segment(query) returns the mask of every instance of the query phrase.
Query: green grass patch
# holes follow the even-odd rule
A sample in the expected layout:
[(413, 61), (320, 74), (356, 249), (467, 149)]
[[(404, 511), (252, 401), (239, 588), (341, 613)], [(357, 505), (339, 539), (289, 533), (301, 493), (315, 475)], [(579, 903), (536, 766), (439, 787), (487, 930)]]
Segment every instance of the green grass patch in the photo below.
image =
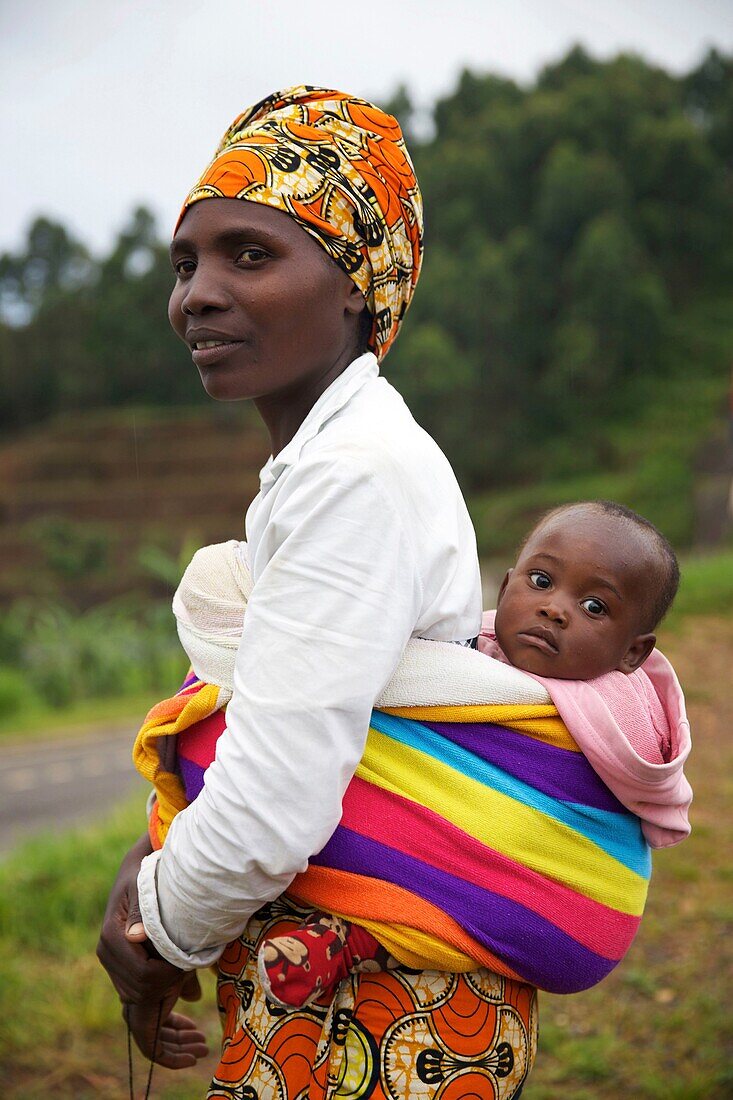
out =
[(127, 599), (100, 605), (81, 611), (62, 603), (38, 600), (20, 602), (7, 609), (0, 622), (0, 739), (35, 733), (40, 734), (137, 715), (141, 719), (154, 701), (178, 690), (188, 663), (178, 640), (169, 604)]
[(733, 547), (713, 553), (685, 557), (681, 564), (681, 582), (678, 595), (664, 626), (673, 626), (683, 619), (692, 615), (722, 615), (733, 609)]
[[(121, 1099), (127, 1096), (126, 1035), (116, 995), (94, 954), (107, 896), (122, 856), (142, 830), (144, 811), (139, 797), (116, 812), (106, 823), (57, 838), (42, 837), (27, 843), (0, 866), (0, 1095), (8, 1100), (36, 1100), (40, 1096)], [(154, 1093), (169, 1100), (202, 1097), (212, 1067), (174, 1074), (156, 1067)], [(204, 974), (205, 999), (190, 1010), (205, 1025), (215, 1052), (219, 1026), (213, 1004), (212, 982)], [(136, 1056), (136, 1078), (140, 1086), (147, 1070), (141, 1056)]]
[(147, 692), (110, 698), (86, 699), (61, 710), (48, 708), (36, 700), (20, 709), (17, 714), (0, 718), (0, 743), (35, 739), (73, 737), (98, 732), (100, 726), (110, 723), (116, 725), (129, 724), (131, 729), (141, 724), (145, 715), (152, 705), (166, 694), (164, 690), (158, 694)]

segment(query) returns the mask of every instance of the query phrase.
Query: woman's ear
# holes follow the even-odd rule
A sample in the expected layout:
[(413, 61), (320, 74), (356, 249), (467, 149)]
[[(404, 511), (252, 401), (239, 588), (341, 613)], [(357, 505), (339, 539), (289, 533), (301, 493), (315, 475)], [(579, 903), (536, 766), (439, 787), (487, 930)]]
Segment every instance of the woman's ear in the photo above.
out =
[(630, 674), (640, 668), (650, 655), (656, 643), (656, 636), (652, 633), (637, 635), (616, 669), (625, 674)]
[(363, 294), (349, 276), (345, 276), (348, 282), (349, 286), (346, 291), (346, 297), (345, 306), (346, 312), (353, 314), (360, 315), (366, 307), (365, 299)]
[(513, 572), (513, 569), (509, 569), (506, 573), (504, 577), (498, 592), (497, 599), (497, 608), (504, 594), (510, 578)]

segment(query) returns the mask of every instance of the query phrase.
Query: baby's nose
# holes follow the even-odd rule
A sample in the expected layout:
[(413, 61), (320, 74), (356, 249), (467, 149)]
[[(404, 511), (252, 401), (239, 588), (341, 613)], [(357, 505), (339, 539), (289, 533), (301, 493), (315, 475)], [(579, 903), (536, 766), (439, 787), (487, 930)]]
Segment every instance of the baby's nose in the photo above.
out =
[(548, 601), (541, 607), (539, 612), (541, 616), (547, 618), (561, 626), (565, 626), (568, 621), (568, 613), (558, 601)]

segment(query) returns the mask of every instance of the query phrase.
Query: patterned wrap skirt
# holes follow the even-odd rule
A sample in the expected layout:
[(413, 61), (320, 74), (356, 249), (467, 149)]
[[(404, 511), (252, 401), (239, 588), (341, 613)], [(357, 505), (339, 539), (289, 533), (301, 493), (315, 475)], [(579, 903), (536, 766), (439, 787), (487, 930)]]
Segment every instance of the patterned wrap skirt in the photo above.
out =
[(484, 968), (465, 974), (399, 969), (355, 975), (341, 983), (332, 1003), (286, 1012), (266, 999), (257, 975), (256, 952), (261, 939), (293, 930), (309, 912), (283, 897), (261, 909), (238, 940), (231, 943), (219, 961), (218, 998), (223, 1027), (222, 1055), (208, 1094), (209, 1100), (475, 1100), (511, 1100), (520, 1096), (534, 1060), (537, 1043), (537, 992), (532, 986), (500, 977)]

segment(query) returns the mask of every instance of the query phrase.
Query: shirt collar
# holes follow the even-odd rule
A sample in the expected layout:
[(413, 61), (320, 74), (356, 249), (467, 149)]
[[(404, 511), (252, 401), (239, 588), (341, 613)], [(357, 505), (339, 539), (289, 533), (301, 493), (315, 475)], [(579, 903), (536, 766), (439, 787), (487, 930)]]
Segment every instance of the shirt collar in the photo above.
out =
[(379, 365), (376, 356), (371, 352), (367, 352), (356, 359), (337, 377), (314, 404), (293, 438), (275, 457), (271, 456), (260, 472), (260, 487), (263, 495), (269, 490), (286, 468), (293, 465), (299, 460), (303, 447), (314, 438), (329, 419), (342, 409), (369, 380), (379, 375)]

